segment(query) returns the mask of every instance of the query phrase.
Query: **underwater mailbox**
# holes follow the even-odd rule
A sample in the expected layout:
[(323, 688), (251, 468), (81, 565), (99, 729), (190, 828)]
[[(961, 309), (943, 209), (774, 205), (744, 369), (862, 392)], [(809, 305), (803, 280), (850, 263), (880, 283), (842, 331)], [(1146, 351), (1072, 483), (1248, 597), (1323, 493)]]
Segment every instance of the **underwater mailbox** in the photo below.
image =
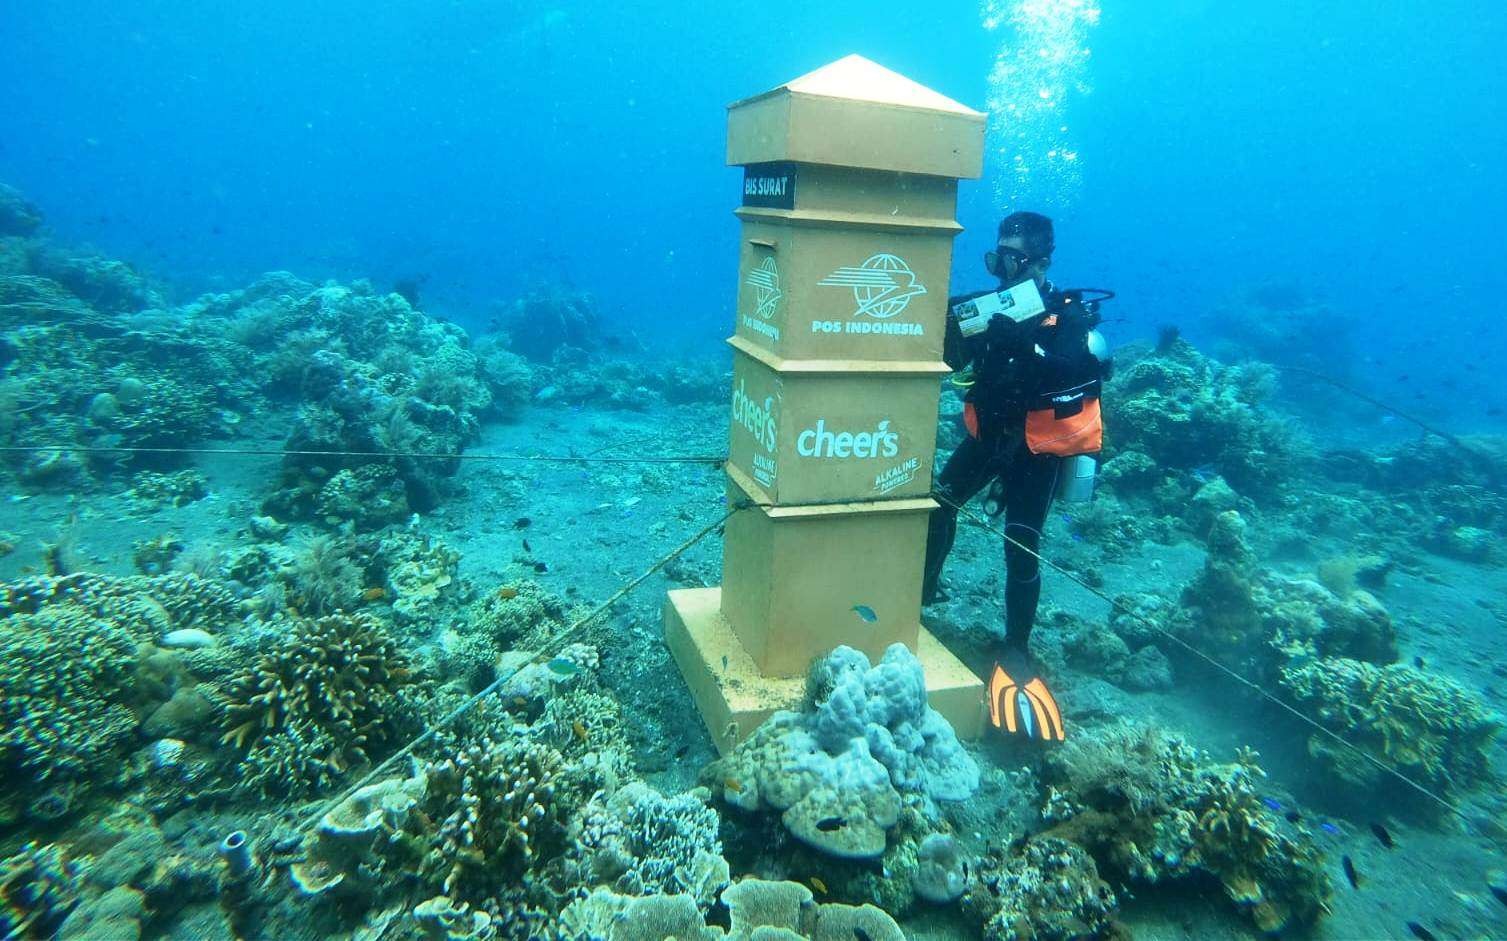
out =
[(809, 663), (842, 644), (876, 659), (894, 642), (916, 651), (926, 672), (929, 702), (965, 737), (979, 734), (983, 720), (982, 683), (927, 632), (920, 622), (921, 585), (932, 476), (947, 296), (955, 222), (957, 178), (980, 175), (984, 116), (856, 55), (729, 107), (728, 163), (745, 167), (741, 204), (736, 211), (742, 227), (729, 427), (728, 504), (751, 504), (727, 520), (722, 587), (669, 592), (664, 609), (667, 641), (719, 749), (726, 752), (776, 710), (799, 704)]

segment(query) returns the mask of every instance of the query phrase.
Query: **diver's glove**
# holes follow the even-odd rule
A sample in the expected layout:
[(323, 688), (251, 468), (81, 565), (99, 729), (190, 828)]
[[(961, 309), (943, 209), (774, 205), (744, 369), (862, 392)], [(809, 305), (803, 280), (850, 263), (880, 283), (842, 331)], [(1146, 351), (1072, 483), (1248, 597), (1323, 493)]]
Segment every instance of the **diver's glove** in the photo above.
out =
[(991, 347), (1009, 356), (1021, 355), (1029, 351), (1033, 345), (1032, 339), (1036, 328), (1040, 321), (1034, 317), (1022, 322), (1015, 321), (997, 312), (991, 318), (984, 332), (984, 336)]

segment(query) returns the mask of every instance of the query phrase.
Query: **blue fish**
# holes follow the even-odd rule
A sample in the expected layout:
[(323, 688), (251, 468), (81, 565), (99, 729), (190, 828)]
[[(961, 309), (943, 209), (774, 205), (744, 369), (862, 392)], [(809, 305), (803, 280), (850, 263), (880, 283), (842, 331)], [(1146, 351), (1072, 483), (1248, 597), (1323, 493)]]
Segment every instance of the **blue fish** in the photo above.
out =
[(1271, 810), (1279, 813), (1282, 809), (1282, 804), (1276, 799), (1269, 797), (1261, 797), (1261, 803)]
[(851, 608), (861, 619), (867, 623), (875, 623), (878, 619), (876, 612), (870, 607), (859, 603)]
[(579, 672), (579, 666), (573, 661), (563, 658), (556, 657), (552, 659), (545, 664), (546, 668), (552, 673), (561, 678), (567, 678), (572, 676)]
[(1323, 821), (1319, 826), (1321, 830), (1332, 835), (1340, 835), (1342, 832), (1340, 828), (1335, 824), (1328, 821)]

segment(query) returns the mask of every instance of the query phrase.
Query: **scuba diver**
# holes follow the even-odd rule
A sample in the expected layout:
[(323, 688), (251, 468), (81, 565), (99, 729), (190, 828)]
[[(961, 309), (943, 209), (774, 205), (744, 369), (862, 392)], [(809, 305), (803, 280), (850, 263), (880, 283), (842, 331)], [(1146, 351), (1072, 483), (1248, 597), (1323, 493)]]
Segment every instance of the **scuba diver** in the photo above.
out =
[[(1045, 279), (1055, 244), (1051, 219), (1033, 212), (1014, 212), (1000, 222), (996, 249), (985, 254), (985, 268), (999, 280), (999, 288), (950, 298), (944, 356), (958, 386), (966, 389), (963, 418), (968, 433), (938, 475), (936, 491), (941, 506), (930, 517), (923, 587), (923, 604), (947, 599), (939, 576), (956, 537), (958, 509), (988, 485), (985, 512), (1005, 515), (1006, 634), (988, 683), (991, 724), (1010, 733), (1049, 740), (1065, 738), (1061, 714), (1030, 653), (1029, 644), (1041, 588), (1037, 551), (1048, 508), (1064, 477), (1074, 484), (1092, 483), (1093, 456), (1101, 449), (1100, 387), (1110, 368), (1105, 340), (1096, 330), (1099, 302), (1114, 295), (1092, 289), (1058, 291)], [(1039, 305), (1015, 304), (1017, 297), (1037, 298)]]

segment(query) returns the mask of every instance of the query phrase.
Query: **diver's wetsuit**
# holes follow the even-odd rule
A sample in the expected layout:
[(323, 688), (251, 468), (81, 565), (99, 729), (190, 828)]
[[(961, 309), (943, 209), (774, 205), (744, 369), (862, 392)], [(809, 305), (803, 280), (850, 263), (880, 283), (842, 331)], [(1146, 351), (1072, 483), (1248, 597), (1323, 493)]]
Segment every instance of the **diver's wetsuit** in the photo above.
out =
[[(938, 495), (960, 506), (997, 480), (1005, 519), (1006, 598), (1006, 647), (1025, 652), (1040, 596), (1040, 567), (1035, 555), (1063, 459), (1051, 454), (1033, 454), (1025, 440), (1025, 417), (1032, 401), (1044, 393), (1102, 378), (1106, 368), (1087, 348), (1088, 321), (1082, 314), (1066, 315), (1049, 287), (1042, 293), (1048, 304), (1047, 312), (1021, 325), (998, 322), (982, 334), (963, 338), (954, 318), (948, 318), (944, 358), (955, 371), (971, 365), (975, 382), (964, 398), (976, 417), (978, 434), (965, 437), (946, 463), (937, 480)], [(936, 597), (941, 570), (956, 536), (958, 510), (944, 503), (930, 517), (922, 598), (929, 603)], [(948, 308), (988, 292), (977, 292), (949, 299)], [(1059, 314), (1055, 325), (1046, 322), (1053, 313)]]

